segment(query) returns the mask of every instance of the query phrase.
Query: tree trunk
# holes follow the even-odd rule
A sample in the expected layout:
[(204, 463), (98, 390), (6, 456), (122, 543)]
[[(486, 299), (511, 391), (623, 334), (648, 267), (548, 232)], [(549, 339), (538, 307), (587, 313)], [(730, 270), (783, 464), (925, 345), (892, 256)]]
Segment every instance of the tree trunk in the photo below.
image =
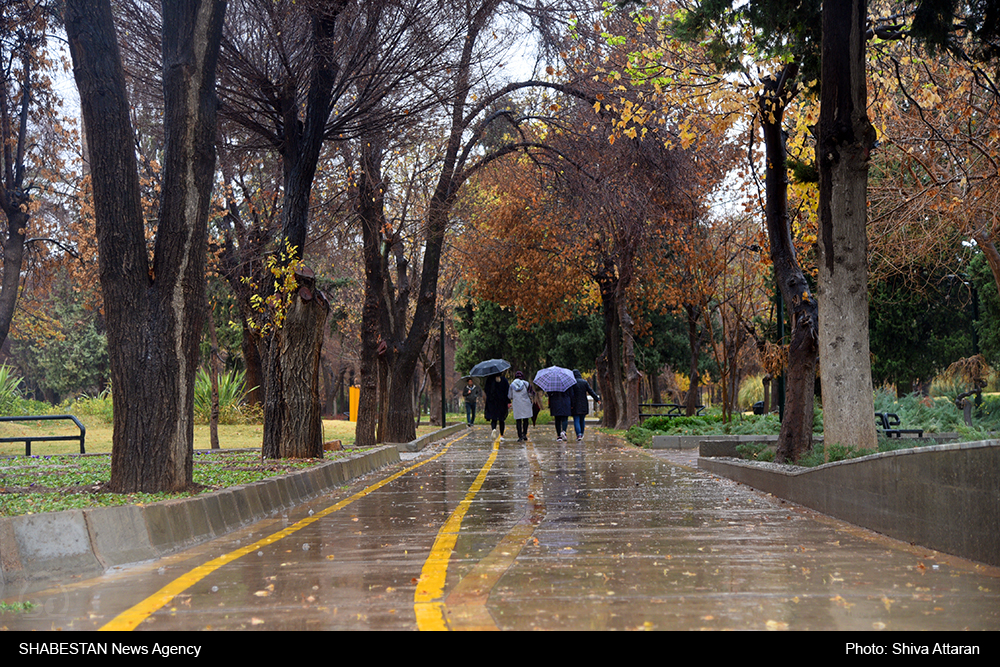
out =
[(258, 406), (263, 404), (265, 379), (262, 357), (263, 340), (259, 334), (249, 326), (249, 321), (243, 313), (243, 309), (239, 306), (243, 334), (241, 342), (241, 349), (246, 370), (245, 379), (247, 390), (246, 401), (247, 405), (254, 405)]
[(1000, 291), (1000, 254), (992, 238), (984, 227), (982, 230), (974, 234), (974, 238), (984, 255), (991, 270), (996, 286)]
[[(2, 54), (5, 60), (3, 73), (0, 77), (0, 145), (3, 169), (0, 175), (0, 205), (7, 222), (3, 243), (2, 276), (0, 283), (0, 348), (7, 339), (20, 293), (26, 231), (29, 227), (32, 187), (25, 187), (26, 177), (31, 183), (31, 173), (29, 144), (35, 140), (29, 130), (31, 117), (39, 111), (34, 102), (45, 97), (34, 92), (44, 76), (36, 70), (40, 54), (21, 53), (21, 73), (15, 73), (15, 53), (20, 49), (40, 49), (36, 42), (40, 36), (34, 31), (47, 29), (47, 25), (14, 26), (4, 16), (5, 29), (19, 33), (21, 39), (4, 34), (5, 46), (9, 46), (11, 51)], [(49, 11), (41, 8), (39, 14)]]
[[(21, 206), (27, 207), (30, 199), (18, 190), (21, 196), (16, 196), (14, 192), (5, 192), (3, 198), (3, 208), (7, 223), (6, 238), (3, 243), (2, 278), (0, 285), (0, 347), (6, 341), (15, 312), (19, 294), (21, 273), (24, 255), (25, 233), (28, 226), (29, 216), (27, 212), (21, 210)], [(4, 184), (0, 184), (0, 189), (9, 190)]]
[(148, 262), (129, 101), (109, 2), (67, 1), (65, 23), (86, 127), (93, 188), (101, 286), (104, 298), (113, 393), (114, 422), (110, 489), (117, 492), (158, 492), (182, 490), (192, 483), (193, 399), (204, 313), (204, 273), (207, 250), (207, 219), (215, 165), (215, 72), (224, 8), (224, 2), (163, 2), (163, 69), (165, 153), (161, 204), (152, 266)]
[(765, 214), (770, 246), (770, 255), (783, 301), (792, 319), (791, 341), (788, 349), (787, 380), (785, 387), (785, 408), (775, 457), (779, 462), (794, 461), (803, 453), (811, 450), (818, 332), (818, 306), (796, 256), (787, 209), (787, 154), (781, 125), (785, 108), (794, 93), (787, 88), (797, 73), (796, 64), (789, 64), (775, 77), (765, 82), (764, 91), (758, 100), (761, 112), (766, 154), (766, 199)]
[(840, 444), (872, 449), (877, 446), (869, 348), (868, 303), (868, 266), (866, 229), (867, 181), (869, 155), (876, 133), (868, 120), (865, 55), (866, 4), (863, 0), (824, 4), (823, 13), (822, 91), (817, 162), (820, 174), (819, 293), (819, 342), (824, 418), (824, 441), (826, 445)]
[(596, 364), (598, 380), (600, 387), (600, 394), (602, 398), (602, 426), (613, 428), (617, 425), (618, 407), (616, 400), (616, 394), (611, 390), (612, 382), (610, 375), (608, 361), (609, 349), (606, 342), (605, 348), (596, 360)]
[(280, 450), (280, 458), (323, 458), (323, 444), (322, 405), (319, 386), (319, 365), (329, 304), (321, 292), (316, 290), (314, 280), (300, 276), (300, 286), (288, 311), (284, 325), (280, 331), (282, 384), (285, 413), (283, 417)]
[(211, 305), (206, 302), (206, 315), (210, 338), (210, 344), (209, 369), (211, 393), (210, 428), (210, 445), (212, 449), (220, 449), (218, 430), (220, 413), (218, 383), (218, 379), (222, 369), (215, 324)]
[(619, 297), (619, 319), (621, 323), (623, 355), (625, 379), (625, 411), (624, 420), (620, 421), (619, 428), (626, 429), (639, 423), (639, 389), (642, 376), (636, 365), (635, 348), (633, 333), (634, 324), (625, 307), (625, 298), (622, 293)]
[[(430, 424), (437, 426), (443, 426), (441, 418), (442, 399), (442, 379), (438, 361), (431, 362), (427, 360), (425, 354), (424, 363), (426, 363), (428, 400), (429, 406), (429, 418)], [(432, 348), (436, 350), (440, 350), (440, 335), (433, 339)]]
[(275, 330), (270, 339), (269, 361), (264, 412), (264, 436), (261, 453), (264, 458), (323, 458), (322, 411), (319, 390), (319, 364), (329, 306), (324, 296), (315, 287), (315, 281), (311, 271), (305, 269), (296, 275), (299, 285), (286, 314), (283, 326)]
[[(264, 456), (322, 456), (322, 427), (319, 404), (318, 379), (323, 327), (329, 307), (322, 295), (315, 289), (311, 274), (305, 281), (299, 275), (299, 290), (294, 304), (296, 321), (284, 323), (294, 328), (285, 335), (275, 331), (268, 349), (262, 452)], [(277, 96), (276, 103), (282, 106), (285, 119), (282, 144), (283, 182), (281, 252), (291, 251), (289, 261), (303, 258), (308, 235), (309, 209), (312, 187), (330, 113), (337, 66), (329, 55), (344, 2), (337, 2), (312, 15), (310, 39), (312, 69), (303, 120), (299, 118), (300, 103), (293, 90), (283, 90)], [(291, 367), (288, 363), (303, 364), (301, 368)], [(319, 440), (318, 454), (313, 444)], [(268, 424), (268, 419), (280, 422)], [(303, 288), (310, 294), (306, 299)]]
[(689, 344), (691, 353), (689, 371), (690, 384), (686, 399), (686, 416), (696, 416), (700, 393), (699, 387), (700, 383), (700, 375), (698, 367), (702, 337), (699, 329), (700, 307), (692, 305), (686, 305), (685, 310), (687, 314)]
[(381, 432), (383, 423), (380, 397), (381, 387), (385, 385), (379, 381), (383, 357), (388, 347), (382, 338), (384, 313), (382, 309), (385, 280), (383, 269), (382, 237), (385, 226), (384, 211), (384, 187), (382, 182), (381, 165), (383, 149), (380, 135), (372, 135), (361, 138), (358, 170), (356, 208), (361, 223), (365, 277), (361, 332), (360, 395), (355, 441), (357, 446), (370, 447), (382, 441)]
[(599, 277), (598, 282), (601, 294), (604, 323), (605, 348), (598, 362), (599, 372), (603, 366), (602, 389), (602, 404), (604, 411), (604, 425), (613, 428), (619, 428), (627, 419), (627, 409), (622, 370), (622, 336), (620, 314), (617, 298), (617, 279), (606, 277)]

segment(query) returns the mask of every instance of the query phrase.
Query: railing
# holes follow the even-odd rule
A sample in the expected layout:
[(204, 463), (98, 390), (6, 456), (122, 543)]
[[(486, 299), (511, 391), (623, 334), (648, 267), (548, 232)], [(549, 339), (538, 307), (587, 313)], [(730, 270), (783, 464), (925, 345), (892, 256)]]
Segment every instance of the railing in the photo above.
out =
[[(677, 417), (686, 415), (686, 405), (673, 403), (646, 403), (640, 405), (640, 421), (650, 417), (659, 416)], [(700, 416), (705, 408), (705, 406), (700, 404), (696, 406), (696, 415)], [(664, 413), (648, 412), (647, 409), (661, 409), (666, 407), (668, 412)]]
[(17, 442), (25, 442), (25, 456), (31, 456), (31, 442), (60, 441), (79, 441), (80, 454), (85, 454), (85, 438), (86, 430), (84, 425), (73, 415), (42, 415), (38, 416), (0, 416), (0, 422), (20, 422), (62, 420), (72, 420), (80, 430), (80, 435), (58, 436), (35, 436), (31, 435), (0, 438), (0, 443)]

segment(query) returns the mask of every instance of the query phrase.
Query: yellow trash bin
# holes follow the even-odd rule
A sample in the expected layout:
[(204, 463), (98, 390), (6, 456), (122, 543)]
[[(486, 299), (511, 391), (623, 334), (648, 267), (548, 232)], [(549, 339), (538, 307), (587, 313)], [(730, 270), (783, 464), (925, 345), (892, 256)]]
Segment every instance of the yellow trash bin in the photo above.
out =
[(360, 397), (360, 387), (356, 386), (349, 386), (349, 419), (352, 423), (357, 421)]

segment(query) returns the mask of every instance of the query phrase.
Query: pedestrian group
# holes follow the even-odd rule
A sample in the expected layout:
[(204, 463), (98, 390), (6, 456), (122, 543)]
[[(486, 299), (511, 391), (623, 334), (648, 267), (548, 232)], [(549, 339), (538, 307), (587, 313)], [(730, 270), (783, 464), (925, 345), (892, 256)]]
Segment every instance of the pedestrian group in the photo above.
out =
[(573, 421), (573, 429), (578, 443), (584, 439), (585, 418), (589, 413), (589, 397), (600, 403), (600, 398), (579, 370), (574, 369), (575, 384), (563, 391), (542, 392), (526, 380), (522, 371), (515, 372), (513, 382), (508, 382), (503, 372), (485, 377), (482, 391), (472, 377), (467, 378), (467, 385), (462, 389), (466, 407), (467, 426), (472, 427), (475, 420), (477, 402), (480, 396), (484, 396), (484, 415), (492, 429), (491, 438), (504, 440), (506, 418), (511, 412), (515, 421), (518, 442), (528, 441), (529, 422), (534, 426), (541, 407), (540, 393), (547, 393), (549, 410), (554, 419), (557, 442), (568, 442), (567, 432), (570, 416)]

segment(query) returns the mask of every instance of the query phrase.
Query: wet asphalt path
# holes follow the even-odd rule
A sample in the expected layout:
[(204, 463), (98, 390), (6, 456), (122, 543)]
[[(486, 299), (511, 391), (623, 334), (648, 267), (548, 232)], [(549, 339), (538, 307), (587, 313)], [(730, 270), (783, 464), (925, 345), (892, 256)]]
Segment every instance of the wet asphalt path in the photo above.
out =
[(605, 630), (652, 629), (931, 630), (1000, 630), (1000, 571), (888, 539), (696, 470), (693, 455), (679, 452), (643, 452), (590, 430), (585, 442), (556, 443), (550, 427), (536, 428), (529, 443), (491, 441), (487, 429), (478, 427), (284, 515), (157, 562), (128, 567), (92, 580), (67, 583), (24, 596), (40, 606), (31, 612), (0, 614), (0, 626), (7, 629), (268, 630)]

